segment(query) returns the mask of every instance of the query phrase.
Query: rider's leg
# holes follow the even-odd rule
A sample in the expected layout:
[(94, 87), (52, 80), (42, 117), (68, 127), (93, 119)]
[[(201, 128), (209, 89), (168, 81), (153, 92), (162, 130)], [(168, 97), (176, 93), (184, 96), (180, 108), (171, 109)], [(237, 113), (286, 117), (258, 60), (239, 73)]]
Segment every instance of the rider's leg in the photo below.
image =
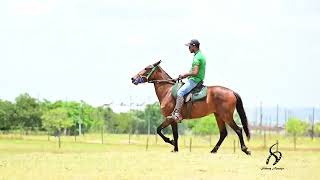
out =
[(179, 122), (183, 119), (181, 113), (181, 109), (184, 103), (184, 96), (188, 93), (195, 87), (196, 87), (197, 83), (192, 80), (188, 79), (184, 85), (178, 90), (177, 95), (176, 104), (175, 108), (173, 112), (173, 116), (176, 121)]

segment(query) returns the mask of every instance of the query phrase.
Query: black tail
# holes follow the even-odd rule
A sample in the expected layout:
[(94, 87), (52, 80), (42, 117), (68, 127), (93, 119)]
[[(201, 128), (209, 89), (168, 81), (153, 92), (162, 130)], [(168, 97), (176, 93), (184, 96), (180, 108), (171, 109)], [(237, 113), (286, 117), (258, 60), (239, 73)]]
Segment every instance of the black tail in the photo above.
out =
[(242, 101), (240, 95), (235, 92), (234, 91), (234, 95), (235, 95), (237, 100), (236, 105), (236, 109), (240, 117), (242, 125), (243, 125), (243, 128), (249, 142), (250, 138), (250, 132), (248, 127), (248, 123), (245, 111), (244, 110)]

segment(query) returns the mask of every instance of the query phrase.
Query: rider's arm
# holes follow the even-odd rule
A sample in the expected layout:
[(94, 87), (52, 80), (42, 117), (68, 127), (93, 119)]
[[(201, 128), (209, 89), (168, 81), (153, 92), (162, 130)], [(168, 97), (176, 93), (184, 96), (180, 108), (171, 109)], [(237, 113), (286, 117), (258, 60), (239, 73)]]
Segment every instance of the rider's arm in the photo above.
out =
[(199, 71), (199, 65), (195, 65), (197, 66), (194, 66), (193, 72), (183, 74), (178, 77), (181, 77), (182, 79), (190, 76), (197, 76)]

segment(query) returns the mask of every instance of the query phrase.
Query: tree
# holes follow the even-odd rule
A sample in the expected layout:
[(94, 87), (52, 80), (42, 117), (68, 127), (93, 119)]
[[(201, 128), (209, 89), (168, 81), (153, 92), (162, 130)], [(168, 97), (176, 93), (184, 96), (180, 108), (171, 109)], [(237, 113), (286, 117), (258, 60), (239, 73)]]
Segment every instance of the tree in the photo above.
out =
[(188, 127), (191, 128), (193, 133), (200, 135), (218, 134), (219, 130), (217, 126), (216, 120), (214, 116), (213, 115), (209, 115), (196, 120), (189, 121), (188, 123)]
[(96, 111), (97, 108), (95, 108), (83, 101), (81, 101), (80, 108), (80, 114), (81, 122), (83, 126), (83, 131), (87, 131), (91, 128), (93, 120), (94, 117), (96, 117), (91, 115)]
[(91, 125), (90, 131), (95, 132), (100, 131), (102, 127), (103, 128), (104, 128), (105, 122), (105, 117), (103, 109), (100, 107), (96, 108), (95, 108), (92, 115), (92, 120), (93, 118)]
[(286, 127), (286, 131), (290, 134), (292, 134), (294, 139), (293, 138), (294, 144), (294, 150), (296, 150), (296, 140), (297, 135), (300, 135), (305, 134), (308, 128), (308, 124), (307, 123), (302, 121), (297, 118), (289, 118), (289, 120), (287, 122)]
[(320, 136), (320, 122), (319, 122), (315, 124), (314, 129), (315, 133), (319, 136)]
[(151, 134), (155, 134), (156, 132), (156, 127), (158, 127), (162, 122), (164, 118), (160, 110), (160, 106), (158, 102), (156, 102), (152, 104), (149, 104), (145, 107), (144, 112), (144, 117), (145, 123), (144, 125), (145, 133), (148, 133), (148, 123), (150, 123), (150, 132)]
[(14, 121), (14, 117), (15, 113), (14, 108), (14, 104), (8, 101), (4, 101), (0, 100), (0, 130), (8, 130), (13, 126), (15, 122)]
[(72, 119), (70, 117), (69, 119), (68, 112), (63, 108), (57, 108), (48, 111), (42, 116), (43, 122), (43, 126), (48, 130), (53, 130), (61, 132), (62, 129), (71, 127), (74, 123)]
[(41, 127), (41, 117), (42, 113), (40, 109), (40, 106), (38, 102), (35, 98), (32, 98), (29, 94), (25, 93), (26, 94), (22, 94), (16, 98), (15, 113), (16, 111), (16, 119), (19, 127), (25, 129), (25, 130), (39, 128)]
[(141, 133), (147, 133), (146, 125), (147, 121), (145, 118), (145, 111), (137, 110), (133, 110), (132, 112), (131, 110), (132, 120), (133, 118), (132, 129), (132, 133), (140, 134)]
[[(81, 126), (82, 124), (82, 107), (80, 103), (78, 102), (70, 101), (72, 102), (64, 102), (61, 104), (64, 109), (68, 112), (68, 117), (73, 121), (73, 125), (69, 128), (70, 132), (69, 134), (76, 135), (78, 135), (79, 131), (79, 123), (81, 120)], [(83, 132), (83, 128), (81, 131)]]
[(86, 103), (83, 101), (79, 102), (71, 101), (56, 101), (56, 102), (49, 104), (51, 103), (46, 103), (47, 105), (47, 109), (49, 109), (62, 108), (66, 110), (69, 118), (74, 121), (73, 126), (69, 127), (68, 132), (73, 135), (78, 134), (79, 130), (79, 122), (81, 125), (81, 132), (85, 132), (89, 130), (94, 122), (94, 120), (96, 116), (94, 114), (96, 110), (96, 108), (94, 108), (90, 105)]
[(120, 113), (116, 115), (115, 114), (114, 119), (116, 123), (114, 125), (116, 126), (114, 126), (116, 133), (128, 133), (131, 129), (133, 127), (129, 126), (132, 124), (133, 119), (130, 113)]
[(305, 133), (306, 133), (308, 126), (308, 124), (307, 123), (302, 121), (297, 118), (291, 118), (287, 121), (286, 128), (287, 133), (294, 135), (301, 135)]

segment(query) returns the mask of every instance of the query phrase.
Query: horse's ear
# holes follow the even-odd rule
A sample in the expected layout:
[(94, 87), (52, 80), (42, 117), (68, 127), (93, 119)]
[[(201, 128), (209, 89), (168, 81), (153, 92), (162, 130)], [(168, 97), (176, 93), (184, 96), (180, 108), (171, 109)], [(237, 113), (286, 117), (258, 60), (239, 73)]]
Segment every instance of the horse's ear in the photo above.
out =
[(161, 60), (159, 60), (159, 61), (153, 64), (153, 66), (158, 66), (161, 62)]

